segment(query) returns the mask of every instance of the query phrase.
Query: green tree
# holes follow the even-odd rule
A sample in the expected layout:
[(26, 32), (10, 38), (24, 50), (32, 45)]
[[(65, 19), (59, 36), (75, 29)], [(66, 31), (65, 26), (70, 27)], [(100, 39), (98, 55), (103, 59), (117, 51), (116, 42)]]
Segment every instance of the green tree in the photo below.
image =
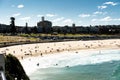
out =
[(10, 23), (11, 30), (10, 30), (12, 34), (18, 33), (17, 32), (17, 30), (15, 26), (15, 18), (13, 17), (9, 18), (11, 19), (11, 25)]
[(38, 33), (37, 27), (36, 26), (32, 28), (32, 33)]

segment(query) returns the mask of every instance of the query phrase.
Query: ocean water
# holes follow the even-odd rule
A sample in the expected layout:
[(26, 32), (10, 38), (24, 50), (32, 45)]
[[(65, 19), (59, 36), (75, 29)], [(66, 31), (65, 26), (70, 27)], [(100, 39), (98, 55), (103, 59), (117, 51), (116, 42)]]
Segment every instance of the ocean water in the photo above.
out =
[(77, 53), (75, 52), (65, 52), (54, 55), (54, 54), (52, 55), (41, 57), (30, 58), (23, 61), (22, 60), (22, 64), (25, 70), (29, 76), (31, 80), (120, 80), (120, 50), (103, 50), (99, 51), (77, 51)]

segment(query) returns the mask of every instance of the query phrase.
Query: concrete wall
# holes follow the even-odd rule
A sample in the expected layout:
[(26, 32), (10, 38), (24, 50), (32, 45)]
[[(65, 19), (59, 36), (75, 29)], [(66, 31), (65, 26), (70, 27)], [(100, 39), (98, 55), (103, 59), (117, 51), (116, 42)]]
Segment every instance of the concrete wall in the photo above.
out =
[[(4, 73), (5, 71), (5, 58), (3, 54), (0, 54), (0, 68), (3, 68)], [(0, 69), (0, 71), (1, 71), (1, 70)]]

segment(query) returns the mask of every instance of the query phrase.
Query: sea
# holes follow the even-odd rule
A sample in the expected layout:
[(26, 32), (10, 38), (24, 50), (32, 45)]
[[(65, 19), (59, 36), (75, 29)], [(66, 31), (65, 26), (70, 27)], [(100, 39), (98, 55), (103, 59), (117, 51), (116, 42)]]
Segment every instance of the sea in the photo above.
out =
[(49, 55), (45, 55), (36, 57), (28, 58), (21, 61), (22, 64), (27, 74), (30, 78), (30, 80), (120, 80), (120, 49), (116, 49), (110, 50), (111, 49), (107, 50), (95, 50), (77, 51), (73, 51), (69, 52), (67, 51), (59, 53)]

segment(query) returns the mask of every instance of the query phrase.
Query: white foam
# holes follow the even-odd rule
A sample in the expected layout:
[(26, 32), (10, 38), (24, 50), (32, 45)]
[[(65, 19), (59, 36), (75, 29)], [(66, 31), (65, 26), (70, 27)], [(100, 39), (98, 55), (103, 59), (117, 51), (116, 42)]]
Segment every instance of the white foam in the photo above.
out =
[[(84, 65), (94, 64), (101, 63), (111, 61), (115, 60), (114, 61), (120, 60), (120, 50), (103, 50), (101, 51), (78, 51), (78, 53), (75, 53), (75, 51), (71, 52), (64, 52), (57, 54), (47, 55), (43, 57), (39, 56), (37, 57), (28, 58), (21, 61), (22, 64), (25, 70), (28, 75), (32, 74), (32, 72), (33, 72), (40, 68), (58, 67), (59, 68), (68, 66), (73, 67), (71, 66)], [(40, 63), (39, 64), (39, 65), (36, 64)]]

